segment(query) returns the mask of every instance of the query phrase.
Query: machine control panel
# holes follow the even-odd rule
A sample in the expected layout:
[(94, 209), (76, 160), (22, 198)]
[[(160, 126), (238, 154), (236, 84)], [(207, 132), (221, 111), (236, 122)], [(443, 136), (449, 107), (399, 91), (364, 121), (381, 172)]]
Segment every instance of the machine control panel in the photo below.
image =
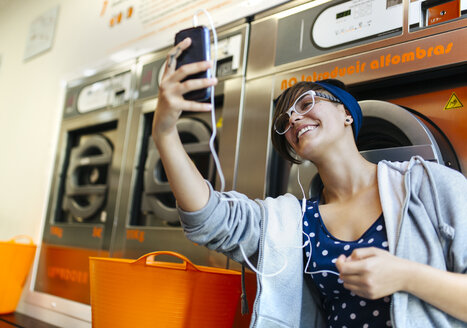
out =
[(84, 87), (80, 92), (78, 98), (77, 109), (80, 114), (110, 106), (115, 107), (121, 105), (130, 99), (131, 76), (131, 72), (126, 72), (121, 74), (96, 82)]
[(64, 117), (70, 117), (86, 113), (105, 108), (116, 107), (126, 103), (129, 101), (131, 92), (130, 91), (132, 79), (132, 71), (127, 71), (122, 73), (106, 78), (94, 82), (84, 86), (68, 88), (65, 102)]
[(99, 81), (92, 84), (84, 87), (79, 94), (78, 99), (77, 105), (77, 109), (79, 113), (84, 113), (106, 107), (108, 105), (111, 86), (111, 79), (104, 79), (106, 80)]
[[(236, 74), (240, 66), (241, 53), (242, 35), (238, 34), (223, 39), (218, 42), (217, 57), (217, 76), (219, 78), (231, 75)], [(210, 49), (214, 49), (213, 45)]]
[(440, 24), (467, 16), (467, 0), (414, 0), (410, 2), (409, 19), (410, 29), (415, 30)]
[(313, 25), (310, 36), (313, 43), (320, 48), (326, 49), (365, 38), (382, 34), (397, 30), (402, 28), (403, 9), (402, 0), (394, 1), (358, 0), (352, 0), (329, 7), (319, 14)]
[(402, 34), (403, 14), (403, 7), (402, 0), (350, 0), (348, 1), (331, 1), (278, 19), (275, 66), (285, 64), (299, 60), (321, 55), (383, 39)]

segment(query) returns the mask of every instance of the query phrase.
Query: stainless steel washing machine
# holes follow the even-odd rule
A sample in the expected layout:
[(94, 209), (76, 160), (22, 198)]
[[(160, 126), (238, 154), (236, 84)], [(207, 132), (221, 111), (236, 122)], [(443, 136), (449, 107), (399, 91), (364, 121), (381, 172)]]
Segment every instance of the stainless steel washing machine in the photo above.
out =
[[(131, 111), (131, 91), (134, 80), (135, 62), (124, 64), (91, 77), (70, 82), (67, 87), (53, 176), (44, 226), (39, 258), (35, 271), (33, 291), (41, 295), (52, 295), (58, 298), (90, 305), (88, 256), (108, 256), (117, 215), (116, 208), (119, 195), (122, 159), (126, 156), (125, 142), (129, 116)], [(35, 298), (41, 306), (49, 307), (59, 311), (68, 312), (68, 307), (61, 309), (62, 303), (54, 298), (45, 300), (41, 297)]]
[[(374, 162), (381, 159), (406, 160), (415, 154), (465, 172), (467, 168), (467, 157), (464, 150), (465, 134), (455, 131), (467, 121), (467, 112), (455, 104), (462, 103), (464, 91), (466, 66), (464, 38), (466, 31), (466, 1), (458, 1), (462, 10), (457, 16), (438, 24), (428, 25), (423, 23), (423, 12), (428, 10), (427, 1), (349, 1), (336, 1), (291, 2), (255, 17), (252, 23), (247, 68), (247, 78), (238, 169), (237, 190), (255, 198), (278, 195), (288, 191), (301, 197), (301, 193), (297, 180), (297, 166), (288, 164), (275, 153), (270, 142), (270, 129), (273, 112), (273, 101), (283, 90), (300, 81), (316, 81), (328, 78), (336, 78), (346, 83), (350, 91), (361, 103), (364, 116), (363, 124), (357, 144), (363, 155)], [(300, 170), (302, 185), (312, 181), (309, 190), (314, 188), (316, 168), (310, 163), (303, 163)], [(433, 98), (429, 94), (443, 95), (428, 112), (425, 107)], [(451, 102), (451, 97), (457, 97), (458, 103)]]
[[(147, 252), (158, 250), (169, 250), (178, 252), (186, 256), (196, 264), (220, 267), (226, 267), (228, 262), (225, 256), (193, 244), (186, 238), (180, 225), (174, 198), (167, 180), (158, 152), (151, 137), (151, 130), (153, 114), (157, 101), (159, 80), (164, 68), (169, 48), (138, 58), (138, 76), (137, 93), (129, 138), (129, 151), (125, 163), (125, 178), (122, 187), (122, 199), (119, 209), (122, 219), (119, 223), (115, 246), (112, 250), (112, 256), (131, 258), (136, 258)], [(237, 23), (218, 29), (218, 51), (217, 74), (219, 82), (215, 89), (215, 109), (217, 133), (215, 144), (225, 178), (226, 190), (234, 188), (235, 184), (238, 155), (238, 142), (243, 101), (245, 70), (245, 55), (247, 47), (249, 26), (245, 22)], [(187, 152), (204, 177), (212, 183), (215, 188), (219, 189), (219, 179), (208, 144), (212, 133), (211, 113), (183, 113), (177, 124), (181, 139)]]

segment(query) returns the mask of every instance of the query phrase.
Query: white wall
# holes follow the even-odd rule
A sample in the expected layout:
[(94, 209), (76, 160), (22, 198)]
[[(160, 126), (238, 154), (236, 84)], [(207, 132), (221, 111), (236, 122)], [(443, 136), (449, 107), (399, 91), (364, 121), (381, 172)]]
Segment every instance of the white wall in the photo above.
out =
[[(98, 50), (88, 53), (83, 45), (87, 35), (92, 35), (86, 28), (86, 6), (82, 0), (16, 0), (9, 3), (0, 10), (0, 54), (2, 58), (0, 71), (0, 240), (6, 240), (18, 234), (26, 234), (32, 237), (36, 243), (40, 242), (42, 223), (46, 207), (62, 110), (64, 83), (69, 78), (79, 76), (86, 64), (97, 61), (102, 55)], [(35, 18), (58, 4), (60, 5), (55, 37), (52, 49), (27, 61), (23, 59), (30, 24)], [(71, 319), (63, 315), (27, 304), (22, 300), (18, 307), (19, 311), (63, 327), (84, 327), (82, 321)]]
[[(92, 31), (86, 31), (86, 17), (91, 13), (83, 1), (77, 0), (58, 1), (54, 0), (20, 0), (11, 2), (0, 11), (0, 53), (2, 60), (0, 71), (0, 147), (1, 151), (0, 172), (0, 240), (8, 239), (17, 234), (29, 234), (36, 241), (40, 241), (41, 222), (46, 206), (62, 109), (64, 86), (65, 81), (78, 77), (87, 65), (98, 61), (105, 56), (95, 45), (96, 40), (85, 41), (92, 35)], [(57, 5), (60, 5), (53, 48), (27, 61), (23, 60), (30, 23), (38, 16)], [(86, 47), (92, 47), (93, 51), (86, 51)]]
[(58, 54), (55, 50), (28, 63), (22, 61), (29, 26), (28, 22), (46, 6), (54, 6), (54, 1), (15, 1), (5, 7), (0, 13), (0, 53), (2, 57), (2, 64), (0, 68), (0, 147), (1, 151), (0, 174), (0, 240), (8, 239), (17, 234), (28, 234), (38, 241), (43, 209), (47, 193), (47, 182), (53, 160), (53, 150), (55, 132), (58, 126), (58, 113), (59, 68), (52, 65)]

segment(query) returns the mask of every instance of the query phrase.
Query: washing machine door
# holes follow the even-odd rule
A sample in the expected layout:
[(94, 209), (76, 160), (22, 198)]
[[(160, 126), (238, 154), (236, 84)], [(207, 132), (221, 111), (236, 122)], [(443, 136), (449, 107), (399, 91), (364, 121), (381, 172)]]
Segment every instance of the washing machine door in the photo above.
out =
[[(113, 151), (112, 146), (109, 141), (101, 134), (90, 135), (82, 144), (75, 146), (71, 151), (66, 179), (65, 193), (63, 203), (63, 209), (70, 212), (72, 218), (78, 222), (83, 222), (90, 219), (102, 210), (105, 204), (108, 190), (108, 174), (111, 164)], [(105, 222), (105, 216), (101, 212), (100, 219), (101, 222)]]
[[(148, 149), (148, 156), (145, 164), (144, 177), (144, 188), (142, 198), (142, 205), (141, 211), (148, 214), (146, 225), (159, 226), (180, 227), (179, 216), (176, 207), (176, 203), (164, 170), (159, 152), (149, 136)], [(214, 173), (214, 164), (211, 158), (211, 153), (209, 143), (212, 131), (207, 125), (197, 119), (189, 118), (180, 118), (177, 123), (177, 128), (183, 145), (187, 153), (205, 178), (212, 182)]]
[[(362, 109), (363, 118), (362, 125), (357, 142), (357, 146), (360, 152), (368, 161), (376, 163), (382, 160), (399, 161), (407, 161), (413, 156), (418, 155), (429, 161), (445, 164), (444, 158), (448, 157), (453, 162), (457, 161), (456, 157), (451, 148), (446, 146), (449, 142), (441, 139), (441, 134), (436, 139), (432, 132), (434, 127), (429, 128), (422, 120), (408, 110), (392, 103), (375, 100), (366, 100), (358, 102)], [(320, 184), (317, 174), (317, 169), (311, 162), (307, 161), (299, 165), (291, 165), (287, 180), (287, 188), (281, 192), (290, 192), (300, 198), (304, 197), (298, 180), (299, 176), (307, 197), (316, 194), (320, 188)], [(277, 194), (276, 191), (270, 194)]]
[(363, 117), (362, 127), (357, 142), (357, 146), (363, 157), (372, 162), (376, 163), (384, 159), (394, 161), (404, 161), (408, 160), (415, 155), (419, 155), (427, 160), (444, 164), (443, 158), (437, 142), (427, 126), (407, 110), (389, 102), (374, 100), (359, 101), (362, 111)]

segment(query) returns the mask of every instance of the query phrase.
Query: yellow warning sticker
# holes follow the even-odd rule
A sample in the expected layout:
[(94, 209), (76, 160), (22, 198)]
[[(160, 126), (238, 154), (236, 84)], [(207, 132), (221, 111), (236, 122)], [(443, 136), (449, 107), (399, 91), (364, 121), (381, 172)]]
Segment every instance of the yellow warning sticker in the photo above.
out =
[(444, 110), (449, 110), (459, 108), (463, 108), (463, 105), (460, 100), (455, 93), (456, 92), (453, 92), (446, 105), (444, 108)]
[(222, 128), (223, 124), (223, 117), (220, 117), (218, 121), (217, 122), (216, 127), (218, 128)]

